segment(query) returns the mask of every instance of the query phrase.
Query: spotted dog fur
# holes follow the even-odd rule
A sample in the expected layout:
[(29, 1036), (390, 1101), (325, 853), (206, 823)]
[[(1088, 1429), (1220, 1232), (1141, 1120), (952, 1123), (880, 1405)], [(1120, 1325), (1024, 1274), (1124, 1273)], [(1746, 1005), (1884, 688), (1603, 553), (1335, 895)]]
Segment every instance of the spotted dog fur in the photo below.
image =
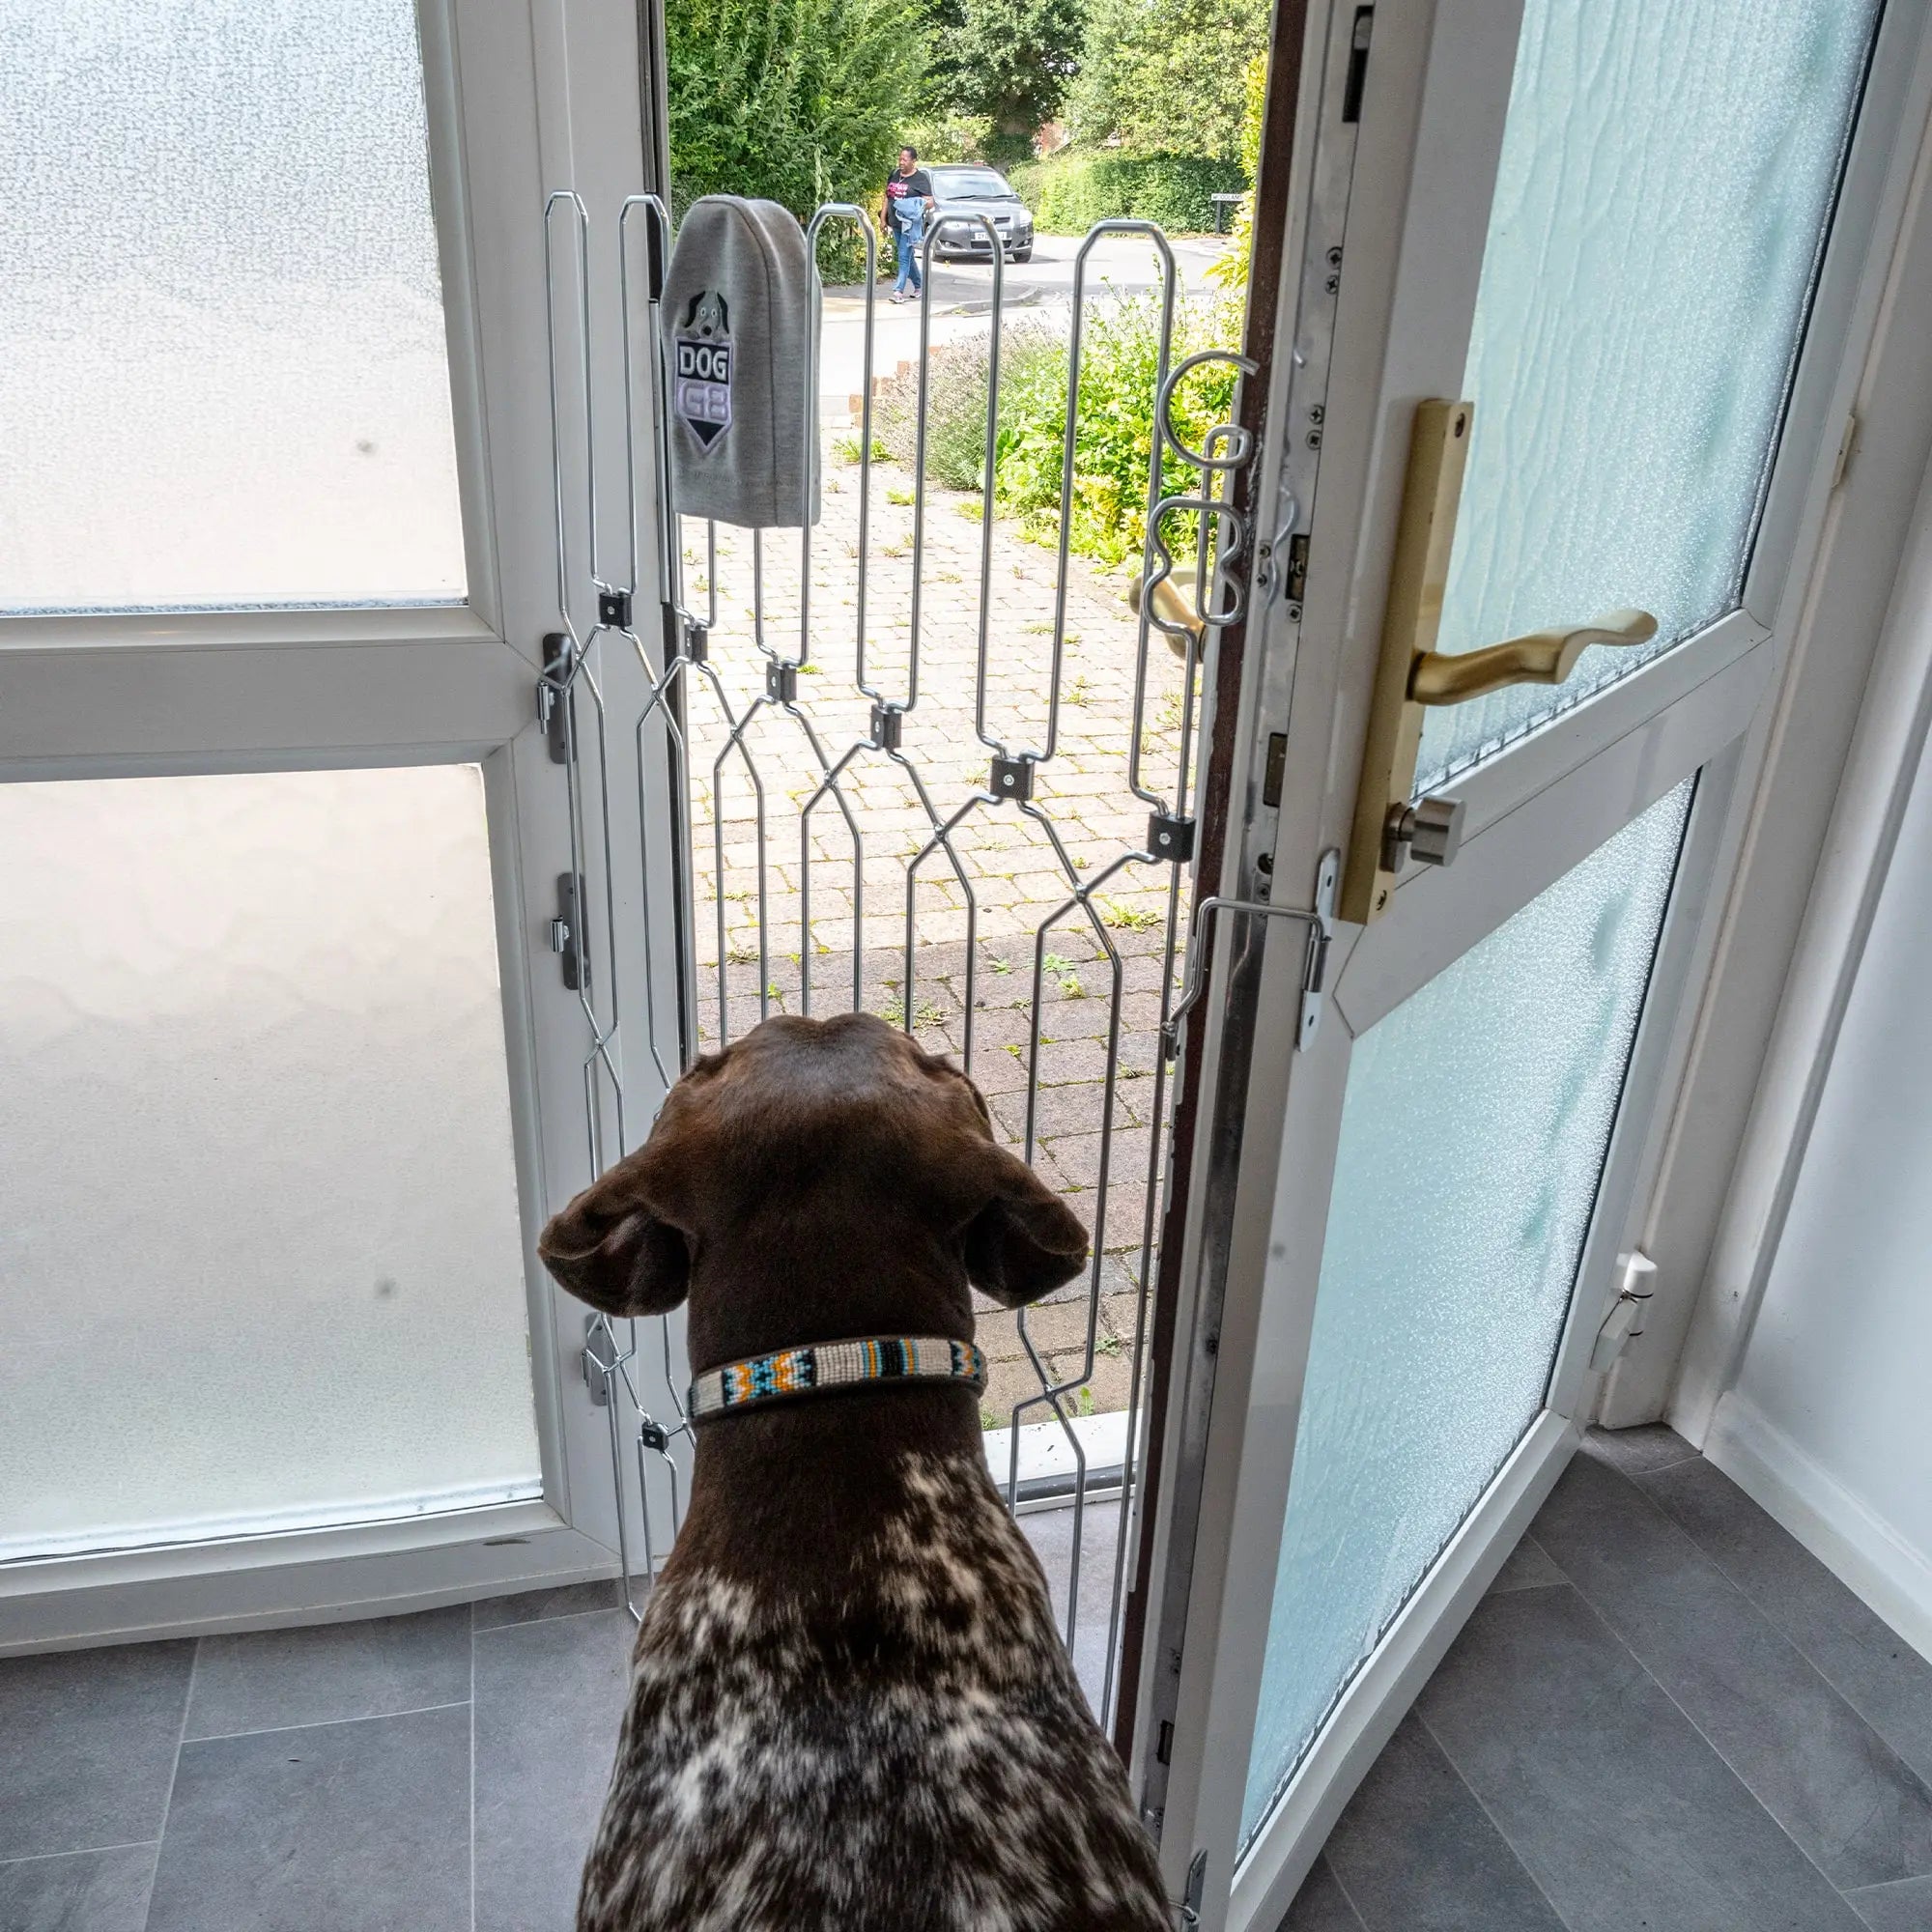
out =
[[(1167, 1932), (1172, 1918), (1119, 1760), (1094, 1722), (1055, 1628), (1043, 1575), (986, 1472), (973, 1390), (939, 1382), (833, 1391), (727, 1413), (699, 1424), (690, 1511), (645, 1610), (612, 1782), (582, 1881), (579, 1932)], [(649, 1141), (553, 1220), (542, 1240), (546, 1263), (568, 1289), (612, 1315), (660, 1314), (688, 1297), (691, 1359), (704, 1366), (788, 1347), (878, 1332), (972, 1338), (970, 1284), (1013, 1306), (1073, 1277), (1088, 1249), (1078, 1219), (992, 1136), (978, 1091), (956, 1069), (869, 1015), (778, 1019), (696, 1065), (674, 1090)]]

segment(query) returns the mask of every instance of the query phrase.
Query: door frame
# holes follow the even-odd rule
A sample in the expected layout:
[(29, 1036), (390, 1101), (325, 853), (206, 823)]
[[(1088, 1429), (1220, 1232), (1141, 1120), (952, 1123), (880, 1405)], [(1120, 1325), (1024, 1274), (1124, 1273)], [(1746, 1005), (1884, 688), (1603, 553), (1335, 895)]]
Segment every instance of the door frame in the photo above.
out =
[[(607, 1412), (593, 1404), (583, 1366), (584, 1311), (549, 1282), (534, 1246), (548, 1212), (590, 1179), (583, 1093), (584, 1013), (550, 952), (556, 878), (572, 864), (567, 787), (537, 721), (543, 636), (562, 623), (587, 637), (595, 617), (588, 576), (558, 588), (557, 529), (584, 555), (587, 465), (598, 462), (605, 555), (623, 554), (623, 450), (585, 445), (581, 411), (560, 411), (561, 490), (554, 473), (551, 398), (541, 381), (554, 324), (579, 326), (571, 290), (547, 281), (543, 214), (550, 190), (570, 186), (608, 217), (595, 233), (587, 376), (614, 417), (624, 368), (611, 236), (618, 203), (645, 186), (638, 9), (624, 0), (554, 8), (542, 0), (416, 0), (469, 584), (461, 606), (0, 617), (0, 782), (474, 761), (485, 777), (542, 1497), (415, 1517), (0, 1564), (0, 1653), (375, 1614), (617, 1574), (619, 1535)], [(611, 875), (610, 931), (591, 935), (612, 988), (642, 929), (633, 828), (593, 858)], [(639, 604), (655, 606), (657, 508), (645, 474), (638, 506)], [(635, 1054), (629, 1141), (639, 1139), (661, 1097), (648, 1053)], [(612, 703), (638, 709), (642, 676), (625, 648), (604, 657)], [(613, 783), (637, 789), (616, 743)]]
[[(1221, 1139), (1220, 1229), (1211, 1122), (1197, 1130), (1208, 1179), (1189, 1207), (1171, 1429), (1165, 1450), (1151, 1618), (1161, 1641), (1142, 1688), (1133, 1768), (1177, 1897), (1205, 1851), (1201, 1924), (1264, 1925), (1286, 1910), (1327, 1828), (1563, 1465), (1593, 1400), (1587, 1346), (1615, 1292), (1614, 1266), (1656, 1185), (1720, 929), (1707, 908), (1722, 903), (1747, 836), (1766, 745), (1762, 721), (1783, 684), (1833, 487), (1842, 423), (1877, 316), (1903, 195), (1897, 135), (1922, 118), (1924, 8), (1893, 1), (1883, 19), (1740, 611), (1453, 781), (1480, 841), (1581, 783), (1602, 788), (1705, 712), (1694, 761), (1704, 768), (1629, 1080), (1632, 1099), (1612, 1143), (1548, 1409), (1356, 1679), (1276, 1815), (1230, 1885), (1307, 1344), (1347, 1050), (1328, 1021), (1308, 1054), (1288, 1051), (1300, 992), (1301, 936), (1258, 919), (1239, 943), (1265, 949), (1261, 989), (1236, 1026), (1257, 1039), (1241, 1122)], [(1381, 615), (1354, 586), (1385, 583), (1406, 455), (1408, 415), (1381, 399), (1459, 394), (1463, 340), (1389, 323), (1406, 287), (1430, 289), (1436, 316), (1472, 310), (1520, 13), (1504, 0), (1380, 0), (1348, 193), (1346, 267), (1325, 317), (1306, 300), (1309, 257), (1328, 238), (1308, 212), (1322, 145), (1338, 143), (1337, 83), (1352, 4), (1312, 8), (1299, 110), (1298, 194), (1284, 278), (1282, 348), (1276, 357), (1259, 528), (1272, 528), (1288, 454), (1310, 406), (1325, 416), (1302, 622), (1270, 600), (1249, 673), (1235, 798), (1245, 799), (1269, 731), (1290, 731), (1279, 819), (1250, 807), (1217, 883), (1223, 895), (1303, 905), (1320, 852), (1345, 841)], [(1333, 1007), (1360, 1025), (1387, 1007), (1357, 928), (1344, 928), (1330, 955)], [(1468, 843), (1453, 882), (1412, 870), (1382, 928), (1449, 904), (1473, 876)], [(1215, 1009), (1189, 1044), (1211, 1087), (1230, 1017)], [(1328, 329), (1337, 348), (1325, 387), (1309, 343)], [(1236, 942), (1223, 933), (1215, 945), (1220, 976)], [(1264, 1295), (1276, 1269), (1299, 1285)], [(1483, 182), (1478, 219), (1465, 192)]]

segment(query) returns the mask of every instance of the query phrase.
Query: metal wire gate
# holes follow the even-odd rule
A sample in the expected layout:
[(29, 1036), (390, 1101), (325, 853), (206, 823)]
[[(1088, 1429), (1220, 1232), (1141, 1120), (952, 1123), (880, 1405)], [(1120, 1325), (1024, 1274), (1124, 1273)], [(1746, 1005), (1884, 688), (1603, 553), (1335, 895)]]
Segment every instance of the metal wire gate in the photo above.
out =
[[(1214, 634), (1242, 616), (1248, 530), (1229, 493), (1253, 445), (1237, 423), (1240, 384), (1256, 366), (1227, 347), (1174, 355), (1182, 299), (1167, 237), (1146, 220), (1097, 222), (1076, 255), (1065, 355), (1058, 527), (1048, 552), (1000, 521), (994, 486), (1008, 327), (1000, 238), (987, 216), (942, 213), (926, 232), (917, 355), (875, 405), (877, 237), (862, 209), (829, 204), (807, 226), (813, 256), (835, 229), (864, 251), (860, 382), (847, 424), (821, 420), (822, 319), (813, 325), (806, 420), (822, 491), (820, 524), (779, 536), (680, 519), (671, 500), (667, 374), (657, 321), (671, 221), (654, 195), (625, 201), (614, 221), (627, 540), (619, 572), (600, 550), (599, 421), (591, 344), (593, 221), (580, 196), (559, 190), (544, 209), (559, 629), (547, 639), (538, 712), (568, 786), (571, 855), (550, 938), (582, 1015), (585, 1155), (593, 1176), (640, 1143), (665, 1092), (690, 1063), (777, 1010), (872, 1009), (957, 1059), (984, 1091), (998, 1129), (1069, 1199), (1094, 1235), (1085, 1281), (1016, 1315), (980, 1303), (980, 1340), (995, 1365), (982, 1410), (991, 1463), (1015, 1511), (1065, 1503), (1043, 1546), (1059, 1612), (1103, 1720), (1110, 1710), (1142, 1439), (1148, 1315), (1167, 1151), (1170, 1074), (1191, 908), (1201, 660)], [(1091, 258), (1104, 237), (1141, 238), (1158, 265), (1144, 541), (1127, 598), (1072, 556)], [(680, 1317), (641, 1321), (588, 1321), (583, 1372), (607, 1414), (627, 1604), (682, 1520), (687, 1442)], [(932, 249), (949, 226), (986, 231), (991, 296), (982, 344), (933, 345)], [(977, 494), (932, 481), (935, 437), (959, 434), (950, 384), (962, 370), (985, 390)], [(1233, 365), (1235, 404), (1196, 447), (1172, 419), (1183, 384), (1213, 364)], [(875, 417), (895, 397), (910, 449), (880, 446)], [(1094, 1562), (1104, 1565), (1105, 1618), (1081, 1610)], [(633, 886), (641, 920), (619, 919)]]

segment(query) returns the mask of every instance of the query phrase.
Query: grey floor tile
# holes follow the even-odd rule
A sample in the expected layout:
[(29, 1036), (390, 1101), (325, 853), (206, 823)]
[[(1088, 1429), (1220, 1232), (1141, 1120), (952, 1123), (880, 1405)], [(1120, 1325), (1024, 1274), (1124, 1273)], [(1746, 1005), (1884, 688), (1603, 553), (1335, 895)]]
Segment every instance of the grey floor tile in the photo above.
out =
[(0, 1863), (0, 1926), (11, 1932), (142, 1932), (146, 1919), (157, 1848), (151, 1843)]
[(1932, 1877), (1852, 1892), (1849, 1896), (1870, 1932), (1932, 1932)]
[(469, 1712), (457, 1708), (217, 1739), (184, 1746), (155, 1884), (147, 1932), (468, 1932), (469, 1921)]
[(1420, 1697), (1417, 1712), (1572, 1932), (1861, 1932), (1855, 1915), (1574, 1588), (1519, 1591), (1483, 1600)]
[(1665, 1425), (1656, 1424), (1612, 1431), (1592, 1427), (1585, 1439), (1589, 1448), (1616, 1465), (1632, 1473), (1662, 1468), (1698, 1456), (1698, 1450)]
[(625, 1611), (606, 1611), (476, 1633), (475, 1649), (475, 1932), (571, 1932), (582, 1865), (607, 1789), (627, 1693), (633, 1624)]
[(1718, 1469), (1701, 1458), (1637, 1478), (1642, 1486), (1822, 1672), (1923, 1781), (1932, 1784), (1932, 1664), (1910, 1646), (1839, 1578)]
[(204, 1739), (298, 1724), (321, 1723), (405, 1712), (467, 1700), (469, 1693), (469, 1606), (461, 1605), (421, 1613), (201, 1638), (185, 1736)]
[(0, 1661), (0, 1860), (154, 1840), (160, 1833), (194, 1654), (191, 1640), (36, 1655)]
[(471, 1605), (474, 1630), (482, 1631), (556, 1617), (622, 1607), (620, 1592), (615, 1580), (602, 1580), (528, 1591), (478, 1601)]
[(1550, 1586), (1568, 1581), (1559, 1566), (1536, 1541), (1532, 1534), (1526, 1533), (1507, 1558), (1491, 1588), (1491, 1594), (1501, 1594), (1516, 1590)]
[(1581, 1592), (1807, 1855), (1843, 1889), (1932, 1872), (1932, 1794), (1827, 1681), (1672, 1520), (1618, 1471), (1588, 1454), (1575, 1458), (1537, 1518), (1534, 1533)]
[(1565, 1932), (1548, 1902), (1421, 1721), (1412, 1715), (1403, 1721), (1343, 1813), (1325, 1847), (1325, 1855), (1367, 1932)]
[[(1073, 1650), (1076, 1670), (1091, 1705), (1097, 1710), (1103, 1690), (1112, 1591), (1115, 1578), (1120, 1515), (1119, 1502), (1090, 1503), (1082, 1513), (1080, 1584)], [(1016, 1521), (1042, 1562), (1057, 1621), (1065, 1627), (1074, 1511), (1069, 1507), (1026, 1513)]]
[(1324, 1856), (1312, 1868), (1279, 1928), (1279, 1932), (1365, 1932), (1361, 1920), (1350, 1903)]

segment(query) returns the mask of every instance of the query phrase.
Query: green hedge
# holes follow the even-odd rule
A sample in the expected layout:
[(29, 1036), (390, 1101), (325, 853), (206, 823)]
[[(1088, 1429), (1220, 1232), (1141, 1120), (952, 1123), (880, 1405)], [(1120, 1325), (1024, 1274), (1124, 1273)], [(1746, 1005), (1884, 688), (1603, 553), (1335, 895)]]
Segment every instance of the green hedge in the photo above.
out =
[(1082, 234), (1096, 220), (1128, 215), (1152, 220), (1174, 231), (1209, 231), (1215, 227), (1215, 192), (1242, 193), (1248, 185), (1238, 162), (1195, 156), (1161, 154), (1135, 156), (1089, 153), (1056, 156), (1011, 170), (1012, 185), (1033, 211), (1038, 229), (1048, 233)]
[[(1151, 293), (1093, 303), (1084, 332), (1069, 547), (1110, 565), (1142, 553), (1159, 355), (1159, 302)], [(1022, 317), (1004, 331), (994, 485), (999, 508), (1020, 519), (1024, 534), (1049, 544), (1057, 540), (1066, 416), (1067, 345), (1061, 332), (1037, 318)], [(989, 340), (982, 332), (928, 351), (926, 469), (930, 481), (957, 491), (983, 488)], [(1219, 360), (1197, 370), (1181, 384), (1174, 400), (1174, 427), (1195, 448), (1229, 415), (1235, 371)], [(1171, 357), (1239, 341), (1241, 299), (1209, 294), (1183, 301), (1177, 316)], [(892, 461), (910, 468), (917, 451), (919, 379), (916, 369), (889, 384), (873, 409), (873, 435)], [(1199, 471), (1169, 451), (1163, 452), (1163, 488), (1168, 495), (1199, 491)], [(1193, 519), (1172, 512), (1163, 535), (1176, 555), (1194, 547)]]

